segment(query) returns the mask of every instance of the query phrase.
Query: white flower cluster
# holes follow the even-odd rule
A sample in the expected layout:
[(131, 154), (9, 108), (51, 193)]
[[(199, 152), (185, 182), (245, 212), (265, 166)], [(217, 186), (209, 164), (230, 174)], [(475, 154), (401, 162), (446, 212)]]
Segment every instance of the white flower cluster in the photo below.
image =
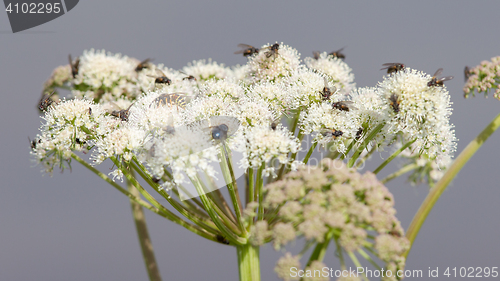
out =
[(286, 128), (279, 124), (274, 130), (268, 126), (253, 127), (245, 131), (245, 137), (242, 144), (245, 146), (243, 152), (244, 157), (241, 164), (243, 168), (258, 168), (263, 164), (265, 167), (265, 175), (267, 176), (275, 173), (275, 165), (273, 165), (272, 160), (275, 159), (281, 164), (290, 164), (290, 160), (288, 158), (288, 153), (293, 153), (297, 152), (300, 145), (297, 139)]
[(339, 58), (329, 55), (325, 52), (322, 52), (317, 59), (309, 57), (305, 58), (305, 62), (308, 68), (312, 69), (325, 74), (332, 80), (334, 86), (338, 88), (342, 94), (348, 94), (357, 87), (354, 81), (354, 74), (351, 73), (352, 69), (343, 61)]
[(193, 61), (183, 68), (183, 71), (188, 74), (194, 76), (197, 80), (205, 81), (211, 79), (222, 79), (231, 77), (233, 74), (231, 69), (224, 66), (224, 64), (220, 64), (210, 59), (208, 61), (204, 60)]
[(73, 94), (78, 98), (83, 98), (92, 99), (98, 101), (102, 98), (109, 101), (115, 100), (124, 97), (132, 99), (142, 92), (137, 83), (137, 74), (135, 69), (139, 62), (138, 60), (117, 54), (106, 53), (104, 50), (98, 51), (92, 50), (85, 51), (79, 59), (78, 72), (72, 82), (74, 86)]
[(387, 115), (393, 117), (388, 120), (388, 127), (389, 133), (396, 134), (401, 134), (404, 142), (416, 140), (412, 147), (419, 154), (423, 154), (428, 158), (439, 163), (448, 160), (456, 149), (456, 139), (454, 133), (453, 126), (450, 122), (451, 108), (450, 96), (445, 86), (428, 86), (431, 76), (415, 70), (408, 68), (385, 77), (383, 82), (379, 83), (378, 92), (381, 98), (387, 105)]
[(302, 114), (300, 119), (301, 127), (304, 133), (308, 134), (313, 132), (317, 132), (314, 141), (324, 144), (334, 141), (339, 152), (345, 152), (344, 140), (347, 138), (355, 138), (358, 131), (362, 124), (360, 123), (353, 110), (346, 111), (332, 108), (332, 104), (328, 102), (323, 102), (312, 106)]
[[(60, 85), (69, 79), (76, 100), (52, 104), (46, 114), (36, 151), (39, 160), (52, 166), (61, 159), (47, 158), (47, 154), (68, 156), (70, 151), (80, 149), (83, 143), (92, 144), (94, 162), (98, 164), (111, 157), (126, 161), (136, 158), (150, 169), (150, 175), (161, 178), (167, 170), (173, 171), (174, 181), (181, 182), (181, 171), (191, 176), (200, 168), (212, 176), (216, 173), (209, 168), (209, 163), (219, 161), (210, 131), (215, 127), (211, 121), (214, 116), (229, 117), (237, 121), (237, 130), (227, 137), (228, 148), (245, 155), (238, 165), (244, 168), (255, 168), (264, 163), (265, 174), (274, 174), (276, 166), (268, 162), (277, 159), (279, 164), (297, 164), (295, 160), (288, 158), (299, 150), (300, 136), (313, 133), (315, 142), (334, 145), (338, 152), (345, 153), (349, 142), (362, 143), (373, 128), (382, 125), (381, 129), (370, 137), (371, 145), (381, 146), (394, 141), (399, 134), (404, 142), (416, 140), (410, 149), (413, 154), (434, 163), (432, 178), (439, 178), (438, 170), (445, 167), (455, 149), (455, 136), (448, 119), (451, 113), (449, 95), (444, 86), (427, 86), (431, 76), (408, 69), (387, 76), (376, 88), (355, 88), (351, 69), (341, 60), (322, 52), (317, 59), (305, 58), (305, 65), (301, 64), (300, 54), (290, 46), (276, 43), (262, 46), (259, 51), (248, 57), (248, 63), (242, 66), (228, 67), (209, 60), (194, 61), (180, 71), (120, 55), (91, 50), (84, 52), (77, 65), (59, 67), (52, 76), (50, 85)], [(297, 122), (300, 135), (279, 124), (284, 116)], [(67, 106), (77, 103), (81, 108), (68, 113)], [(95, 104), (84, 99), (94, 100)]]
[(69, 160), (73, 151), (85, 151), (93, 144), (94, 140), (87, 132), (92, 131), (101, 133), (101, 135), (109, 134), (119, 124), (114, 120), (104, 115), (104, 111), (97, 105), (90, 101), (74, 99), (75, 100), (63, 100), (56, 105), (50, 107), (43, 118), (45, 122), (40, 129), (41, 133), (37, 135), (34, 141), (35, 145), (32, 144), (32, 154), (36, 155), (39, 162), (43, 163), (46, 173), (52, 173), (54, 166), (60, 166), (64, 169), (64, 162)]
[(297, 50), (289, 46), (275, 43), (274, 45), (264, 45), (256, 55), (250, 57), (248, 63), (249, 67), (248, 71), (248, 75), (251, 81), (256, 82), (264, 80), (277, 82), (292, 75), (292, 73), (298, 70), (300, 66), (300, 55)]

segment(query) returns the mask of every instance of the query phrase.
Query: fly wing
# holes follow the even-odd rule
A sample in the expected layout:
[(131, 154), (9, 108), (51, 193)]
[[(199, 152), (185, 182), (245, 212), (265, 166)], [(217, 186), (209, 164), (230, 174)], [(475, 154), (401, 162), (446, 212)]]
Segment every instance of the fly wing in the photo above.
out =
[(238, 44), (238, 47), (242, 49), (235, 52), (233, 53), (236, 54), (241, 54), (248, 50), (249, 49), (256, 49), (253, 46), (245, 44)]
[(159, 75), (157, 76), (162, 77), (166, 77), (166, 76), (162, 70), (158, 68), (155, 69), (155, 70)]
[(433, 76), (433, 78), (436, 78), (442, 74), (443, 70), (443, 68), (439, 68), (435, 73)]
[(356, 104), (352, 101), (342, 101), (342, 103), (349, 107), (350, 110), (358, 110), (358, 108), (353, 105)]
[(324, 87), (327, 88), (328, 88), (328, 79), (326, 77), (322, 77), (324, 78)]
[(152, 59), (148, 58), (144, 60), (139, 63), (143, 65), (148, 63), (151, 61), (152, 61)]
[(237, 118), (228, 116), (211, 116), (210, 119), (210, 127), (212, 127), (219, 126), (223, 124), (227, 126), (228, 128), (227, 136), (229, 137), (235, 133), (236, 133), (239, 127), (240, 123), (240, 122)]
[(379, 70), (382, 70), (387, 69), (391, 67), (400, 64), (398, 63), (384, 63), (383, 65), (384, 67)]
[(238, 44), (238, 47), (241, 48), (247, 49), (254, 48), (253, 46), (246, 44)]
[(437, 80), (443, 82), (451, 80), (455, 77), (451, 76), (447, 76), (439, 79)]
[(337, 54), (341, 52), (345, 47), (342, 47), (342, 48), (338, 50), (333, 52), (333, 53), (337, 53)]

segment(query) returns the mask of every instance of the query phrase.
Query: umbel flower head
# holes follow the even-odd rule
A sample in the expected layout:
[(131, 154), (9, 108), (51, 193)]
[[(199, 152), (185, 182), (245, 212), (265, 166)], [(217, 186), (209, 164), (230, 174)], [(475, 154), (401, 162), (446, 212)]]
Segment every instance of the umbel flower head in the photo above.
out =
[(414, 69), (406, 68), (405, 69), (384, 77), (384, 81), (378, 84), (378, 92), (381, 98), (386, 104), (386, 115), (391, 117), (387, 122), (389, 132), (394, 135), (401, 135), (403, 143), (415, 141), (412, 147), (413, 151), (418, 151), (418, 154), (423, 154), (426, 158), (438, 163), (445, 162), (456, 149), (456, 140), (452, 124), (450, 124), (451, 106), (450, 97), (449, 93), (444, 85), (428, 85), (432, 77)]
[[(395, 214), (393, 197), (371, 172), (361, 174), (351, 167), (365, 162), (374, 151), (393, 145), (391, 149), (406, 148), (395, 151), (413, 166), (412, 182), (423, 179), (438, 180), (450, 161), (456, 147), (453, 126), (449, 122), (451, 101), (445, 86), (431, 83), (430, 75), (407, 68), (387, 76), (376, 87), (356, 88), (351, 70), (343, 61), (323, 53), (314, 58), (306, 58), (303, 65), (297, 50), (282, 43), (265, 45), (248, 57), (246, 65), (230, 67), (208, 60), (194, 61), (180, 70), (103, 51), (85, 50), (77, 67), (68, 65), (57, 68), (44, 86), (45, 90), (68, 86), (72, 92), (71, 100), (48, 101), (48, 92), (40, 102), (44, 120), (39, 133), (31, 143), (31, 152), (49, 174), (56, 167), (67, 167), (73, 158), (125, 193), (114, 181), (126, 178), (148, 202), (129, 196), (133, 200), (166, 218), (211, 241), (240, 248), (272, 242), (276, 250), (303, 236), (312, 244), (335, 242), (338, 254), (346, 253), (367, 256), (365, 250), (372, 252), (393, 271), (404, 267), (403, 254), (409, 247)], [(300, 257), (288, 254), (276, 265), (276, 271), (283, 280), (290, 280), (290, 266), (300, 267)], [(330, 157), (348, 161), (323, 159), (318, 167), (306, 166), (318, 143), (331, 148)], [(145, 181), (183, 217), (172, 213), (142, 187)], [(116, 168), (107, 177), (85, 162), (96, 166), (110, 159)], [(312, 271), (324, 267), (322, 260), (318, 259), (307, 264), (304, 269)], [(239, 176), (245, 176), (245, 192), (237, 185)], [(231, 203), (217, 189), (226, 186)], [(303, 146), (309, 146), (305, 158), (301, 160)], [(240, 194), (245, 194), (247, 205), (243, 206)], [(312, 144), (302, 140), (312, 134)], [(79, 157), (80, 152), (89, 155), (85, 161)]]
[(494, 97), (500, 100), (500, 90), (497, 86), (500, 80), (500, 57), (494, 57), (489, 61), (482, 61), (480, 65), (470, 69), (466, 68), (465, 73), (467, 80), (465, 85), (463, 89), (465, 98), (468, 98), (471, 94), (475, 95), (476, 90), (479, 93), (484, 92), (486, 97), (490, 90), (494, 90)]
[[(311, 166), (301, 167), (298, 171), (289, 173), (281, 180), (265, 186), (264, 204), (266, 208), (279, 210), (276, 217), (255, 227), (252, 233), (256, 239), (252, 240), (255, 244), (271, 237), (274, 242), (274, 247), (278, 249), (300, 236), (315, 242), (321, 243), (333, 236), (344, 252), (353, 252), (363, 248), (373, 248), (381, 260), (390, 265), (399, 269), (403, 269), (405, 261), (403, 255), (408, 248), (408, 241), (404, 236), (403, 230), (395, 215), (393, 195), (376, 178), (372, 173), (359, 174), (355, 169), (348, 169), (342, 161), (324, 159), (318, 167)], [(291, 260), (290, 256), (286, 256), (284, 260)]]
[(272, 45), (268, 44), (261, 47), (261, 51), (249, 58), (248, 65), (249, 66), (248, 75), (253, 82), (258, 82), (264, 80), (278, 82), (284, 78), (291, 76), (291, 74), (299, 68), (300, 64), (300, 55), (297, 50), (287, 45), (276, 43)]
[(333, 84), (336, 88), (340, 90), (340, 93), (345, 95), (349, 93), (356, 88), (356, 84), (354, 82), (354, 74), (351, 73), (352, 69), (343, 61), (339, 58), (329, 55), (325, 52), (322, 52), (317, 59), (310, 57), (305, 58), (305, 63), (307, 67), (321, 73), (325, 74), (332, 80)]
[(107, 117), (101, 107), (88, 100), (82, 100), (75, 99), (71, 100), (64, 100), (60, 102), (55, 106), (50, 107), (43, 118), (45, 122), (40, 129), (41, 133), (36, 136), (37, 144), (32, 150), (32, 154), (36, 155), (38, 161), (44, 164), (45, 172), (52, 173), (54, 166), (59, 166), (64, 169), (64, 162), (68, 161), (71, 157), (72, 151), (85, 151), (94, 144), (96, 140), (111, 133), (120, 127), (120, 122), (108, 116)]
[(102, 98), (106, 100), (115, 100), (121, 97), (123, 98), (132, 99), (139, 95), (142, 91), (137, 84), (137, 74), (135, 70), (139, 61), (120, 54), (115, 54), (107, 53), (103, 50), (99, 51), (92, 49), (84, 52), (80, 59), (78, 72), (72, 82), (74, 86), (73, 95), (80, 98), (84, 97), (98, 101)]

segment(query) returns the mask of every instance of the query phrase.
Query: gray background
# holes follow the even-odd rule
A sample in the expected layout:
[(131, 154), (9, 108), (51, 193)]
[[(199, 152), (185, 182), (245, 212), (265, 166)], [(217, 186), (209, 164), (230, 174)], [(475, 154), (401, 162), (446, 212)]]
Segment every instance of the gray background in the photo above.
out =
[[(452, 121), (456, 126), (459, 152), (499, 113), (499, 101), (482, 97), (466, 100), (462, 98), (463, 68), (500, 54), (498, 30), (500, 3), (496, 1), (423, 1), (406, 2), (394, 1), (352, 1), (348, 3), (329, 1), (107, 1), (83, 0), (69, 13), (51, 22), (17, 34), (11, 34), (6, 13), (0, 12), (1, 157), (0, 168), (0, 280), (147, 280), (127, 199), (75, 162), (72, 172), (55, 173), (53, 177), (43, 176), (30, 160), (27, 136), (35, 136), (41, 121), (35, 108), (44, 81), (56, 66), (67, 63), (67, 54), (80, 55), (84, 49), (95, 48), (121, 53), (141, 59), (150, 57), (173, 68), (180, 68), (195, 59), (210, 58), (227, 65), (246, 62), (242, 56), (233, 55), (239, 42), (258, 46), (270, 42), (283, 42), (298, 49), (303, 58), (315, 50), (332, 51), (345, 46), (346, 61), (355, 73), (357, 86), (374, 86), (382, 77), (381, 64), (388, 62), (404, 62), (409, 66), (432, 74), (439, 67), (444, 67), (444, 75), (454, 75), (455, 79), (446, 83), (454, 101)], [(496, 132), (466, 166), (438, 202), (425, 223), (408, 258), (407, 269), (422, 269), (426, 274), (428, 267), (439, 267), (441, 274), (445, 267), (477, 266), (500, 266), (499, 218), (500, 176), (498, 172), (500, 133)], [(147, 218), (163, 280), (238, 280), (235, 249), (209, 242), (149, 212)], [(427, 192), (427, 186), (410, 186), (403, 178), (388, 184), (395, 197), (399, 218), (406, 229)], [(280, 254), (267, 245), (261, 251), (262, 280), (277, 280), (272, 268)], [(338, 268), (330, 248), (326, 261), (329, 266)], [(376, 154), (371, 161), (371, 169), (382, 161)], [(395, 170), (393, 165), (382, 172), (382, 177)], [(109, 166), (102, 166), (101, 171), (109, 171)]]

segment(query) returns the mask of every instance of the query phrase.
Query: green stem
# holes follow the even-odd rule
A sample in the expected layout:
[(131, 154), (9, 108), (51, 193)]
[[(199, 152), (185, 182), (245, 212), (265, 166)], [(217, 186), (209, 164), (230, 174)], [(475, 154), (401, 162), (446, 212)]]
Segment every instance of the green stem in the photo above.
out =
[(362, 153), (373, 138), (382, 130), (385, 125), (385, 123), (381, 123), (369, 133), (367, 137), (364, 141), (362, 145), (359, 147), (349, 161), (347, 166), (350, 168), (353, 167), (353, 166), (355, 162), (358, 158), (361, 153)]
[[(213, 209), (219, 217), (223, 220), (225, 225), (232, 230), (235, 234), (240, 235), (242, 232), (239, 230), (237, 224), (236, 226), (236, 221), (234, 221), (222, 211), (219, 205), (215, 202), (214, 201), (214, 197), (212, 193), (205, 193)], [(202, 181), (199, 181), (200, 185), (202, 186), (203, 190), (208, 190), (208, 189), (204, 184)]]
[(99, 171), (87, 163), (82, 159), (78, 156), (76, 154), (72, 153), (72, 158), (94, 173), (102, 179), (104, 180), (119, 191), (130, 199), (133, 200), (142, 206), (157, 214), (166, 218), (169, 219), (168, 215), (165, 215), (148, 203), (140, 198), (130, 193), (130, 192), (123, 188), (108, 177), (103, 173)]
[[(293, 136), (295, 136), (295, 132), (298, 126), (298, 123), (300, 115), (301, 109), (299, 108), (294, 119), (293, 120), (292, 126), (290, 131), (292, 132)], [(278, 175), (276, 180), (280, 180), (285, 172), (286, 167), (289, 165), (283, 164), (277, 174)], [(302, 139), (302, 134), (300, 128), (297, 137), (298, 138), (300, 143), (301, 143)], [(295, 154), (292, 154), (292, 157), (294, 160), (297, 154), (298, 153), (293, 153)]]
[(237, 251), (239, 270), (239, 281), (261, 281), (260, 273), (260, 269), (259, 246), (252, 246), (250, 243), (245, 245), (240, 245), (236, 247)]
[[(350, 152), (354, 146), (358, 141), (359, 140), (353, 139), (350, 143), (345, 153), (341, 154), (340, 158), (341, 160), (345, 159)], [(333, 157), (333, 153), (331, 159), (335, 159), (337, 157)], [(338, 155), (338, 152), (337, 153)]]
[(296, 114), (292, 124), (291, 129), (290, 131), (295, 135), (296, 128), (297, 128), (300, 115), (301, 110), (299, 109)]
[[(353, 252), (347, 251), (349, 252), (347, 252), (352, 261), (353, 261), (354, 265), (358, 268), (362, 267), (361, 263), (359, 261)], [(363, 279), (368, 281), (368, 280), (363, 272)]]
[(356, 165), (356, 168), (360, 167), (366, 160), (368, 160), (369, 157), (376, 151), (377, 147), (377, 145), (374, 145), (369, 152), (365, 155), (361, 159)]
[(435, 187), (431, 188), (429, 193), (417, 212), (410, 225), (406, 234), (406, 236), (410, 242), (410, 247), (405, 254), (405, 258), (408, 255), (419, 231), (425, 220), (435, 204), (445, 189), (467, 162), (490, 136), (497, 130), (500, 125), (500, 113), (491, 122), (474, 140), (469, 143), (456, 159)]
[(97, 175), (110, 184), (122, 193), (142, 206), (159, 215), (167, 219), (184, 227), (190, 231), (212, 241), (218, 242), (216, 235), (205, 232), (204, 230), (195, 225), (193, 225), (185, 221), (167, 209), (166, 208), (160, 209), (152, 206), (141, 198), (135, 196), (114, 182), (105, 175), (91, 166), (82, 159), (76, 155), (72, 153), (72, 158), (83, 165), (91, 171)]
[(325, 255), (330, 242), (333, 237), (334, 233), (333, 231), (329, 231), (325, 236), (325, 238), (324, 242), (320, 243), (318, 243), (310, 257), (306, 266), (307, 267), (308, 267), (315, 261), (323, 261)]
[(222, 222), (217, 214), (214, 210), (210, 201), (206, 195), (204, 190), (199, 179), (198, 174), (193, 178), (189, 178), (194, 185), (204, 206), (212, 220), (220, 231), (221, 231), (224, 237), (228, 239), (232, 243), (238, 245), (246, 244), (249, 241), (245, 238), (239, 237), (234, 233)]
[(416, 141), (416, 139), (413, 140), (408, 142), (399, 149), (396, 151), (388, 158), (377, 168), (375, 169), (373, 173), (376, 174), (379, 172), (389, 163), (395, 158), (403, 151)]
[(341, 264), (341, 269), (344, 270), (346, 269), (344, 256), (343, 255), (343, 250), (338, 240), (338, 237), (335, 237), (334, 239), (336, 246), (336, 250), (338, 254), (339, 259)]
[(313, 143), (305, 157), (303, 161), (304, 164), (307, 164), (308, 161), (313, 152), (316, 147), (318, 143), (316, 142), (314, 143)]
[(248, 179), (248, 196), (247, 201), (250, 202), (254, 202), (255, 200), (255, 186), (254, 169), (249, 167), (247, 175)]
[[(130, 200), (132, 212), (136, 228), (143, 257), (150, 281), (160, 281), (162, 280), (160, 275), (155, 256), (151, 239), (148, 232), (145, 216), (141, 205), (137, 203), (132, 199)], [(135, 189), (131, 182), (127, 180), (128, 191), (139, 198), (140, 194), (137, 189)]]
[[(159, 188), (158, 184), (154, 183), (150, 177), (144, 173), (144, 168), (141, 164), (142, 169), (140, 168), (132, 162), (128, 164), (151, 186), (177, 210), (181, 214), (193, 222), (200, 227), (211, 233), (216, 234), (216, 228), (212, 221), (205, 217), (198, 215), (196, 211), (189, 209), (175, 200), (163, 189)], [(144, 197), (149, 201), (154, 204), (162, 205), (153, 198), (135, 179), (136, 178), (132, 177), (134, 180), (132, 181), (136, 186)], [(127, 172), (122, 170), (124, 174)], [(136, 160), (135, 163), (139, 163)], [(151, 201), (154, 200), (155, 202)]]
[(359, 250), (358, 248), (358, 253), (364, 258), (372, 264), (376, 269), (380, 270), (382, 268), (364, 251), (361, 247)]
[(398, 177), (406, 173), (419, 167), (419, 165), (415, 163), (411, 164), (410, 164), (403, 167), (399, 170), (389, 175), (385, 178), (380, 181), (385, 184), (386, 183), (393, 179)]
[(246, 235), (247, 231), (244, 225), (244, 220), (243, 222), (242, 214), (243, 208), (238, 190), (237, 182), (233, 171), (232, 158), (231, 156), (230, 158), (227, 151), (228, 149), (226, 145), (223, 141), (221, 144), (221, 169), (224, 176), (231, 199), (236, 216), (237, 223), (241, 231)]
[[(179, 199), (180, 200), (184, 202), (189, 202), (193, 201), (197, 206), (205, 211), (203, 208), (204, 208), (203, 204), (195, 197), (191, 195), (190, 195), (189, 191), (184, 188), (181, 184), (177, 184), (178, 189), (172, 189), (174, 193)], [(164, 169), (164, 174), (163, 179), (166, 181), (173, 181), (173, 178), (169, 171), (165, 168)], [(181, 189), (184, 193), (190, 197), (190, 199), (182, 200), (181, 199), (181, 194), (179, 193), (179, 189)], [(141, 169), (144, 169), (144, 166), (138, 161), (134, 157), (134, 160)], [(187, 204), (191, 206), (193, 205), (191, 204)], [(167, 177), (167, 179), (164, 178)]]
[[(110, 158), (116, 166), (120, 168), (120, 169), (128, 180), (132, 183), (141, 194), (147, 200), (162, 212), (171, 212), (162, 205), (142, 187), (138, 181), (132, 176), (131, 176), (129, 171), (114, 157), (110, 157)], [(201, 236), (214, 241), (217, 241), (215, 233), (208, 233), (212, 230), (203, 226), (203, 222), (200, 222), (200, 220), (194, 220), (190, 218), (196, 225), (190, 225), (192, 231)], [(195, 228), (197, 232), (193, 231)], [(129, 164), (133, 165), (131, 162)]]
[[(368, 127), (368, 123), (364, 123), (362, 126), (362, 130), (363, 132), (359, 138), (354, 138), (350, 143), (345, 153), (341, 155), (340, 159), (342, 160), (345, 159), (359, 139), (361, 139), (366, 135), (366, 131)], [(329, 157), (332, 159), (336, 159), (336, 157)], [(338, 155), (338, 152), (337, 153)]]
[(262, 175), (264, 167), (265, 167), (265, 163), (262, 163), (261, 167), (258, 169), (256, 177), (256, 187), (255, 191), (258, 195), (259, 208), (258, 211), (258, 221), (263, 220), (264, 216), (263, 197), (263, 175)]

